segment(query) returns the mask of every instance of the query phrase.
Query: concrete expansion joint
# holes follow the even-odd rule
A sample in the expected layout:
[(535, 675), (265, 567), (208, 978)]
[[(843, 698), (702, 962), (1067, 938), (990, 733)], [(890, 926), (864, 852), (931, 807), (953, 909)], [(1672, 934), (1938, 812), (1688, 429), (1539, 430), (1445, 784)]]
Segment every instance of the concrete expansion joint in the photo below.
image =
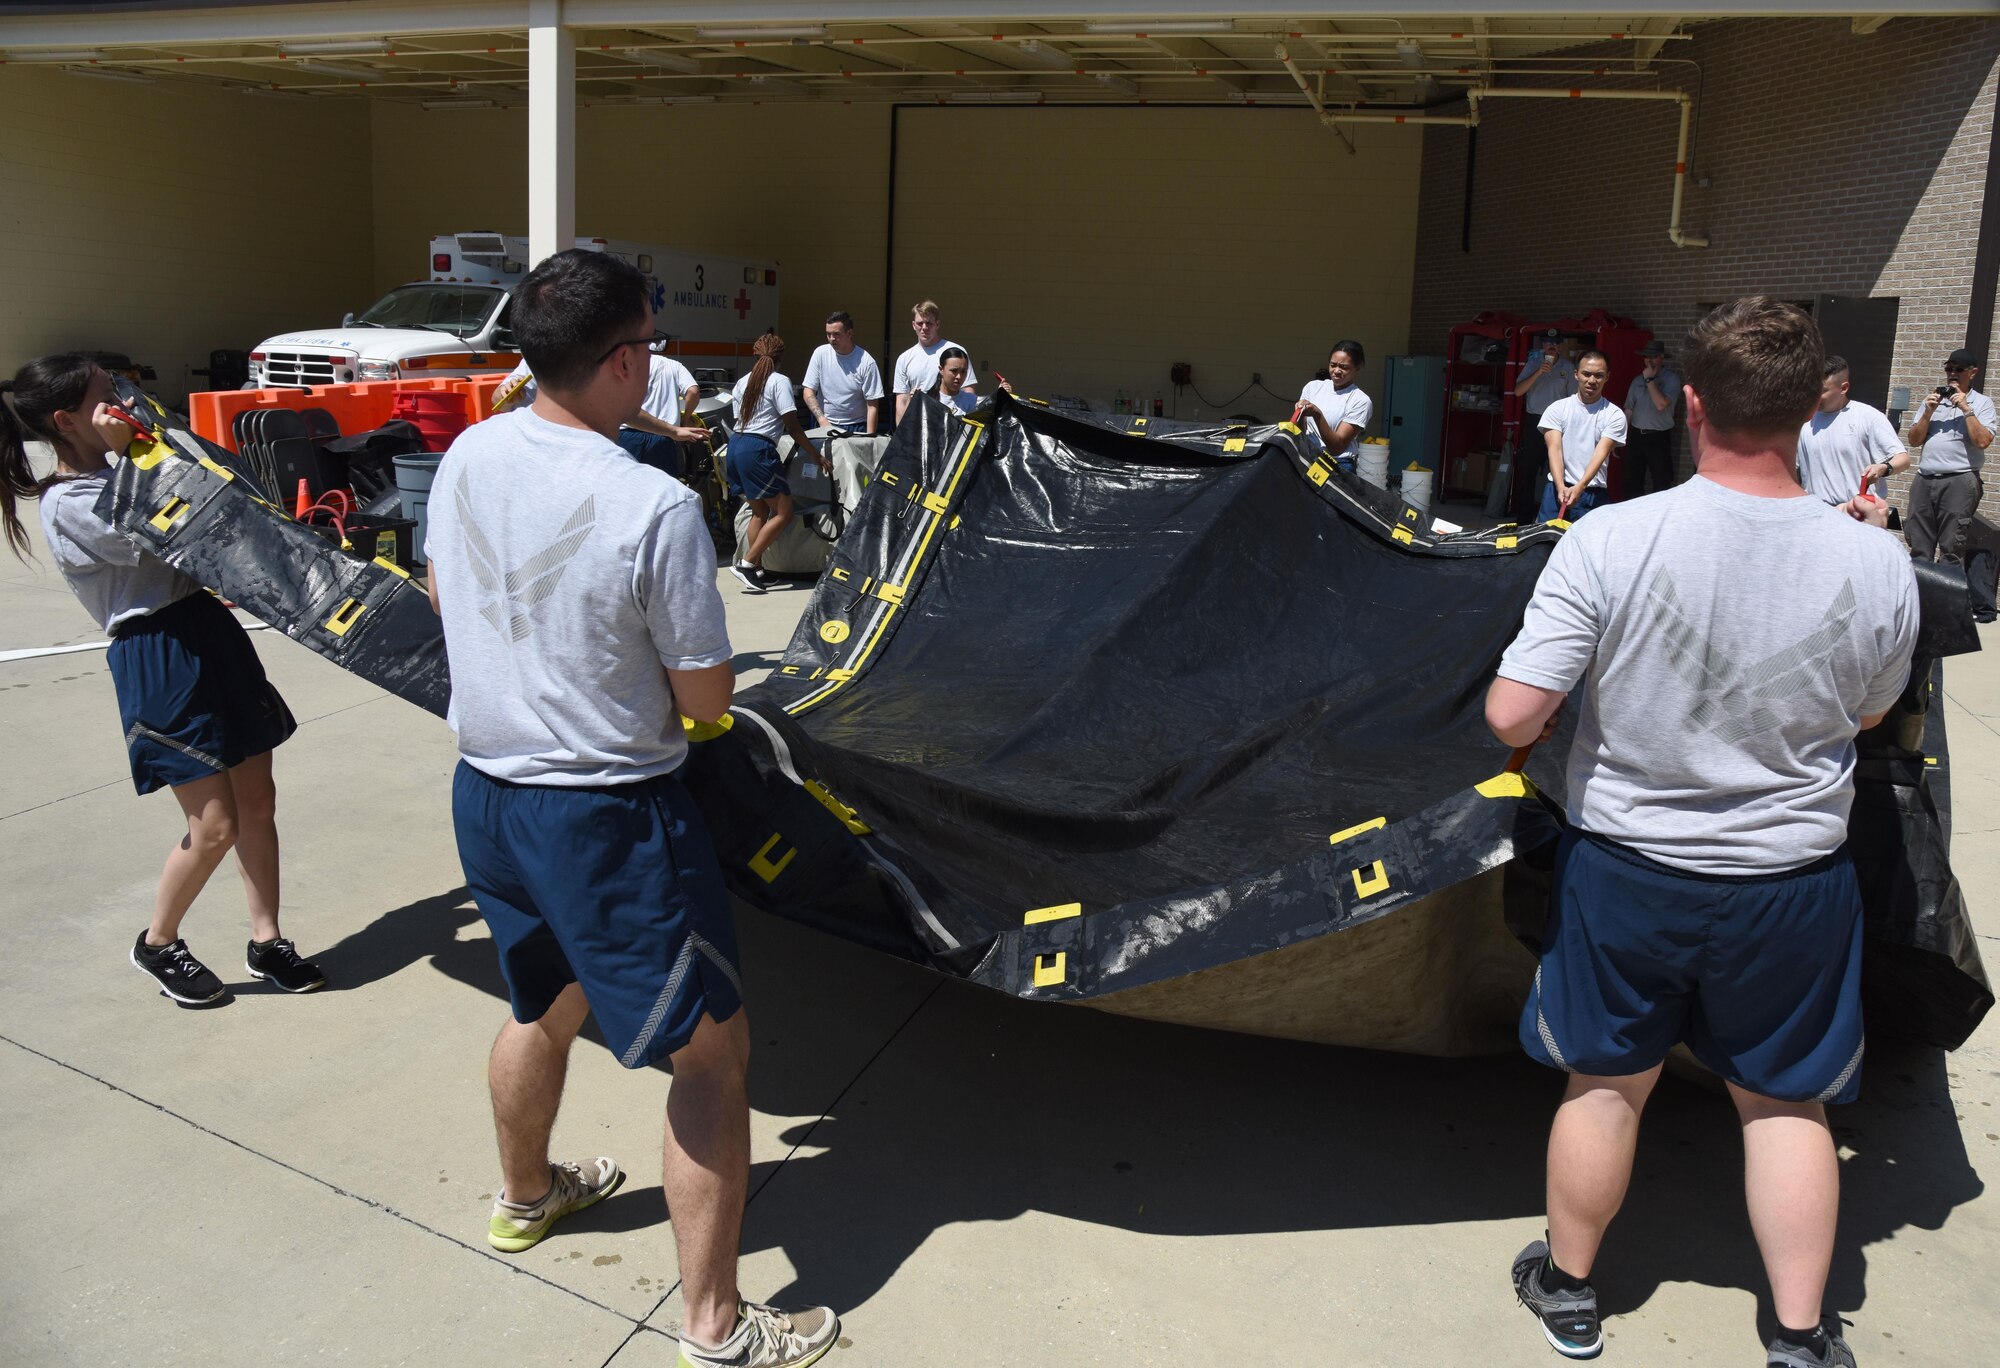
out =
[[(513, 1262), (428, 1225), (388, 1205), (351, 1190), (247, 1144), (109, 1080), (1, 1033), (0, 1042), (94, 1083), (176, 1121), (197, 1132), (228, 1145), (331, 1192), (411, 1226), (441, 1240), (632, 1324), (636, 1330), (644, 1327), (644, 1322)], [(677, 1282), (647, 1314), (654, 1315), (678, 1287)]]

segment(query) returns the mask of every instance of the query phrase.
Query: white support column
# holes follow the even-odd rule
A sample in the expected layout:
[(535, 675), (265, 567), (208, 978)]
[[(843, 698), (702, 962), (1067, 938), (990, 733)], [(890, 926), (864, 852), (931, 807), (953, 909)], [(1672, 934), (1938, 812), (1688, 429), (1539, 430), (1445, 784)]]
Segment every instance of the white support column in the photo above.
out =
[(528, 221), (531, 265), (575, 244), (576, 69), (574, 36), (563, 24), (563, 0), (529, 0)]

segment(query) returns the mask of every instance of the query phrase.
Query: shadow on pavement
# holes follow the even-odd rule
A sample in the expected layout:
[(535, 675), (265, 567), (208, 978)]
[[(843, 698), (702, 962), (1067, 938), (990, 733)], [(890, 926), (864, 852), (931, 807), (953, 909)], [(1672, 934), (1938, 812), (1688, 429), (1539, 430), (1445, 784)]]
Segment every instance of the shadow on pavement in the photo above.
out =
[[(781, 1138), (806, 1152), (753, 1168), (744, 1250), (782, 1249), (797, 1277), (769, 1297), (852, 1308), (870, 1300), (936, 1229), (1039, 1212), (1149, 1234), (1180, 1236), (1406, 1226), (1538, 1217), (1543, 1209), (1543, 1149), (1561, 1080), (1519, 1056), (1448, 1060), (1339, 1049), (1135, 1021), (1084, 1008), (1024, 1003), (921, 971), (740, 906), (737, 915), (755, 1041), (749, 1092), (759, 1113), (825, 1118), (792, 1126)], [(1632, 1192), (1595, 1271), (1607, 1315), (1637, 1309), (1666, 1281), (1755, 1290), (1762, 1333), (1770, 1332), (1769, 1294), (1743, 1206), (1739, 1128), (1723, 1093), (1668, 1075), (1649, 1106)], [(1852, 1313), (1866, 1302), (1867, 1247), (1910, 1225), (1931, 1230), (1984, 1189), (1960, 1141), (1942, 1052), (1888, 1040), (1871, 1042), (1862, 1102), (1833, 1113), (1843, 1157), (1843, 1207), (1827, 1309)], [(455, 938), (475, 913), (461, 889), (402, 907), (324, 955), (329, 974), (381, 976), (426, 955), (446, 975), (505, 1001), (490, 943)], [(654, 1186), (627, 1191), (579, 1219), (581, 1229), (632, 1230), (659, 1218), (661, 1194)], [(1501, 1290), (1517, 1241), (1495, 1235), (1491, 1278)], [(870, 1055), (919, 1002), (923, 1005), (876, 1058)]]

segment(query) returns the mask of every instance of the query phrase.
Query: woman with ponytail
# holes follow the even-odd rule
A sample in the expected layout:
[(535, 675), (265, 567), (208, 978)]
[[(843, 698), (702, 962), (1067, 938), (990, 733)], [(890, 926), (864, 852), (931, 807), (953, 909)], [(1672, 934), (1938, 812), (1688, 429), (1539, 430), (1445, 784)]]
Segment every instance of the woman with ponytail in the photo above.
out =
[(732, 573), (750, 592), (763, 593), (771, 583), (762, 568), (762, 557), (793, 517), (793, 502), (776, 445), (779, 434), (788, 432), (800, 449), (811, 454), (822, 470), (831, 474), (831, 460), (813, 445), (797, 415), (797, 401), (791, 381), (780, 370), (786, 344), (769, 330), (754, 343), (755, 365), (735, 386), (731, 399), (738, 423), (727, 445), (726, 468), (729, 485), (750, 504), (752, 513), (746, 529), (744, 555), (731, 566)]
[[(190, 1005), (214, 1002), (226, 993), (221, 980), (192, 954), (179, 934), (180, 922), (226, 852), (235, 848), (254, 931), (246, 952), (246, 972), (288, 992), (304, 992), (324, 986), (320, 970), (300, 957), (279, 928), (279, 857), (271, 751), (296, 729), (291, 712), (267, 679), (246, 632), (222, 604), (187, 577), (127, 539), (96, 512), (97, 499), (111, 479), (110, 456), (130, 444), (135, 430), (118, 416), (111, 379), (85, 355), (72, 353), (43, 356), (23, 366), (0, 399), (0, 519), (14, 554), (25, 560), (30, 542), (19, 518), (19, 500), (36, 497), (49, 551), (78, 599), (112, 639), (108, 651), (135, 788), (141, 794), (170, 787), (186, 819), (185, 834), (167, 854), (149, 923), (132, 945), (129, 959), (171, 998)], [(36, 477), (26, 450), (30, 439), (47, 443), (56, 455), (53, 475)]]

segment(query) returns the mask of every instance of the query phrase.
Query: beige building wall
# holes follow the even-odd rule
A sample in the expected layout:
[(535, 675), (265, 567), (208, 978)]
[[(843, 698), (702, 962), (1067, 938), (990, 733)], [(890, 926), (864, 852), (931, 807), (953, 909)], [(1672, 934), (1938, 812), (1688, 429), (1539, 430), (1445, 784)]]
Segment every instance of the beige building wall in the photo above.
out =
[[(889, 109), (883, 105), (811, 104), (583, 107), (578, 116), (578, 233), (779, 262), (782, 333), (793, 351), (786, 369), (800, 375), (828, 312), (843, 308), (855, 315), (865, 346), (879, 346), (886, 215)], [(423, 277), (430, 235), (470, 229), (526, 232), (526, 118), (522, 110), (439, 111), (382, 103), (375, 110), (376, 289)]]
[[(1365, 384), (1379, 385), (1382, 358), (1406, 346), (1422, 142), (1417, 129), (1361, 127), (1354, 156), (1305, 114), (1269, 109), (984, 109), (907, 107), (900, 112), (893, 317), (882, 318), (888, 244), (889, 107), (824, 103), (745, 106), (586, 107), (579, 112), (578, 226), (582, 233), (779, 260), (787, 369), (797, 377), (829, 311), (846, 308), (885, 369), (911, 340), (906, 310), (917, 298), (936, 297), (946, 308), (946, 332), (967, 345), (981, 374), (996, 366), (1026, 394), (1076, 394), (1108, 401), (1118, 389), (1174, 403), (1167, 367), (1178, 359), (1194, 365), (1195, 386), (1224, 409), (1281, 416), (1338, 336), (1358, 337), (1370, 352)], [(522, 232), (526, 221), (525, 115), (518, 110), (434, 111), (384, 104), (375, 109), (375, 289), (420, 276), (430, 234), (473, 228)], [(1257, 372), (1276, 395), (1242, 392)], [(1182, 417), (1203, 406), (1190, 392), (1178, 398)]]
[(248, 348), (279, 330), (338, 321), (343, 309), (363, 307), (371, 296), (371, 188), (367, 106), (358, 100), (288, 101), (162, 83), (139, 85), (70, 76), (56, 70), (10, 65), (0, 71), (0, 369), (8, 376), (33, 355), (73, 348), (119, 351), (157, 369), (159, 392), (172, 400), (205, 383), (191, 374), (215, 348)]
[[(997, 367), (1025, 394), (1111, 399), (1119, 389), (1150, 401), (1157, 390), (1172, 415), (1207, 418), (1242, 410), (1282, 418), (1337, 338), (1354, 337), (1368, 350), (1361, 384), (1379, 398), (1383, 359), (1406, 347), (1422, 154), (1421, 130), (1394, 126), (1357, 126), (1353, 154), (1307, 112), (1275, 109), (1088, 108), (907, 108), (901, 114), (895, 290), (899, 310), (928, 295), (944, 306), (945, 333), (966, 346), (981, 375)], [(1168, 380), (1172, 361), (1190, 362), (1196, 391), (1175, 395)], [(1256, 372), (1270, 392), (1242, 393)]]

